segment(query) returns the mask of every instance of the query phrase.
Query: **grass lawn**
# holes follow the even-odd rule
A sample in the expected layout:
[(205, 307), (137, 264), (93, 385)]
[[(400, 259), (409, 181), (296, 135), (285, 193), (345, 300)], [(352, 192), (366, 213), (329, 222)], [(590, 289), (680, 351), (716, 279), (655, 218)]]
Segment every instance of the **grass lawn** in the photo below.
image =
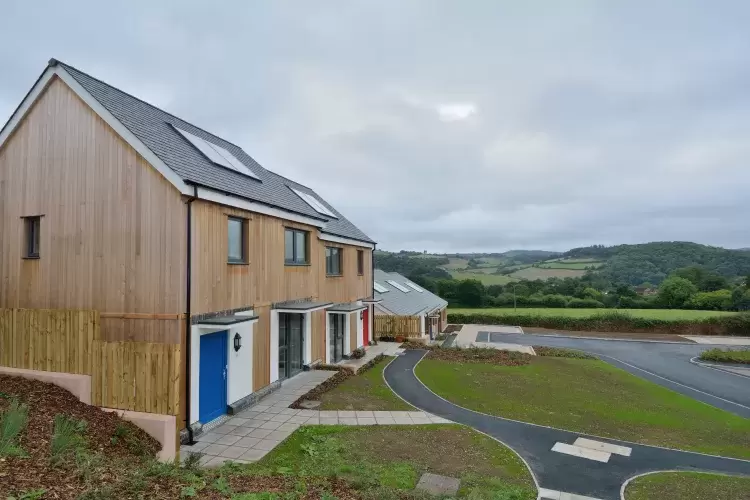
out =
[(533, 316), (555, 316), (578, 317), (587, 317), (613, 311), (627, 313), (635, 317), (669, 320), (693, 320), (702, 319), (714, 316), (736, 314), (735, 312), (717, 311), (683, 310), (661, 309), (599, 309), (551, 308), (518, 308), (516, 312), (511, 308), (449, 308), (448, 312), (466, 314), (507, 315), (519, 314)]
[(489, 414), (601, 436), (649, 444), (742, 458), (750, 458), (750, 420), (710, 406), (637, 377), (601, 361), (544, 357), (534, 357), (526, 366), (501, 366), (484, 363), (461, 363), (431, 359), (427, 357), (416, 367), (416, 375), (428, 386), (439, 395), (462, 406)]
[(458, 280), (471, 279), (475, 279), (481, 281), (486, 286), (497, 284), (503, 285), (517, 280), (516, 279), (503, 275), (485, 274), (481, 272), (474, 273), (468, 272), (450, 271), (453, 278)]
[(385, 383), (382, 374), (384, 369), (394, 357), (387, 357), (368, 370), (361, 374), (347, 379), (342, 383), (330, 391), (320, 396), (322, 410), (376, 410), (411, 411), (415, 409), (406, 403), (393, 393)]
[(514, 278), (521, 279), (534, 280), (538, 279), (545, 280), (552, 277), (564, 278), (567, 277), (579, 277), (584, 275), (586, 271), (579, 269), (571, 269), (567, 268), (563, 269), (557, 268), (528, 267), (514, 272), (510, 276)]
[(536, 490), (529, 472), (519, 458), (509, 449), (492, 439), (463, 426), (455, 425), (424, 425), (420, 426), (326, 426), (302, 427), (259, 462), (247, 469), (257, 474), (282, 472), (289, 475), (325, 477), (334, 475), (345, 479), (369, 498), (378, 499), (433, 498), (426, 495), (411, 495), (407, 492), (415, 487), (422, 473), (429, 472), (460, 478), (461, 482), (458, 498), (486, 499), (531, 500), (536, 498)]
[(750, 477), (737, 477), (714, 474), (683, 472), (664, 472), (640, 477), (629, 483), (625, 493), (626, 500), (651, 500), (655, 499), (666, 500), (716, 499), (727, 500), (750, 500)]

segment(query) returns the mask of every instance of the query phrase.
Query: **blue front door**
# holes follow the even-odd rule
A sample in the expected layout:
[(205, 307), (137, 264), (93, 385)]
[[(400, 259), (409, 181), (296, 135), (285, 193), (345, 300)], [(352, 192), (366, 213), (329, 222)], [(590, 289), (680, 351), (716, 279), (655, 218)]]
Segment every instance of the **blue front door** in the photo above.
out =
[(227, 330), (200, 336), (199, 395), (199, 420), (203, 423), (209, 422), (226, 413), (227, 403), (226, 387), (227, 365)]

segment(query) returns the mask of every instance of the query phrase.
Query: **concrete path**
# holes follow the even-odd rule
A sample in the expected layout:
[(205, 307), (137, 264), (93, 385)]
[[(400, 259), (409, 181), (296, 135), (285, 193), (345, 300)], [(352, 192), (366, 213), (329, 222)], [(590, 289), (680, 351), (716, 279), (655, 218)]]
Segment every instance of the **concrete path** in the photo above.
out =
[[(493, 334), (523, 334), (521, 327), (511, 326), (481, 325), (463, 325), (462, 329), (457, 334), (457, 336), (453, 343), (455, 347), (467, 348), (472, 346), (516, 351), (534, 355), (534, 351), (528, 347), (514, 343), (501, 344), (496, 342), (488, 342), (488, 337)], [(484, 333), (484, 340), (481, 339)]]
[(621, 485), (630, 477), (654, 470), (701, 470), (750, 475), (750, 461), (731, 459), (641, 445), (549, 428), (478, 413), (458, 406), (437, 396), (421, 383), (414, 373), (414, 368), (427, 352), (420, 350), (409, 350), (388, 365), (384, 372), (385, 379), (393, 391), (409, 403), (423, 411), (468, 426), (493, 437), (515, 450), (528, 465), (540, 490), (548, 494), (545, 498), (562, 498), (562, 492), (602, 500), (619, 500)]
[(585, 351), (598, 356), (603, 360), (638, 376), (696, 399), (746, 418), (750, 418), (750, 386), (747, 379), (739, 375), (695, 365), (690, 361), (708, 347), (704, 345), (665, 343), (653, 341), (601, 340), (528, 334), (509, 334), (504, 336), (504, 342), (529, 346), (538, 345), (570, 348)]
[(284, 382), (279, 390), (262, 399), (259, 403), (214, 426), (206, 426), (211, 429), (197, 437), (194, 445), (180, 447), (181, 459), (185, 459), (189, 453), (199, 453), (203, 455), (199, 464), (208, 467), (219, 467), (226, 461), (232, 461), (240, 463), (250, 463), (261, 459), (302, 425), (410, 425), (451, 423), (443, 418), (420, 411), (344, 411), (299, 410), (288, 407), (302, 396), (334, 375), (335, 371), (315, 370), (302, 373)]

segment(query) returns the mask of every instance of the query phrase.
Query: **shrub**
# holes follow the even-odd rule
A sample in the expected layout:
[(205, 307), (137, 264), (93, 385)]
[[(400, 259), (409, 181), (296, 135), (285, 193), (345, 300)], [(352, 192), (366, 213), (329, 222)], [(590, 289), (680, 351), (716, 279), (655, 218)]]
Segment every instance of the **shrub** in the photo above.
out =
[(570, 349), (553, 347), (539, 346), (532, 346), (538, 356), (549, 357), (574, 358), (575, 359), (598, 359), (594, 356), (583, 352)]
[(750, 364), (750, 349), (723, 349), (715, 348), (704, 351), (700, 356), (700, 359), (707, 361), (723, 362), (745, 364)]
[(582, 299), (576, 298), (572, 298), (568, 303), (568, 307), (573, 308), (605, 308), (603, 303), (591, 298)]
[(355, 359), (360, 359), (364, 357), (366, 353), (365, 349), (362, 347), (356, 349), (350, 354), (350, 358)]
[(76, 419), (63, 414), (57, 414), (54, 419), (54, 427), (50, 446), (52, 464), (60, 464), (67, 456), (77, 454), (85, 449), (85, 441), (82, 435), (87, 426), (85, 421)]
[(17, 445), (17, 440), (20, 434), (26, 425), (28, 414), (28, 405), (20, 404), (16, 399), (12, 400), (8, 409), (0, 415), (0, 457), (5, 456), (25, 456), (25, 452)]

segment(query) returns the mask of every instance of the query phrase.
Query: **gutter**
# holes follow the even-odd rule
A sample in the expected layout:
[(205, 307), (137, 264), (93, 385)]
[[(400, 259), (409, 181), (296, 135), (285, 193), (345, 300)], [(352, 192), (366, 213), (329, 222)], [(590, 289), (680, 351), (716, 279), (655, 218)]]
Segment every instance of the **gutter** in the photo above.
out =
[(186, 307), (185, 319), (186, 349), (185, 406), (185, 411), (186, 427), (188, 434), (188, 444), (191, 445), (195, 443), (193, 430), (190, 424), (191, 418), (190, 414), (191, 404), (191, 301), (191, 282), (192, 260), (192, 204), (198, 197), (198, 189), (196, 185), (193, 185), (194, 192), (192, 196), (186, 200), (187, 209), (186, 216), (187, 229), (186, 234)]

